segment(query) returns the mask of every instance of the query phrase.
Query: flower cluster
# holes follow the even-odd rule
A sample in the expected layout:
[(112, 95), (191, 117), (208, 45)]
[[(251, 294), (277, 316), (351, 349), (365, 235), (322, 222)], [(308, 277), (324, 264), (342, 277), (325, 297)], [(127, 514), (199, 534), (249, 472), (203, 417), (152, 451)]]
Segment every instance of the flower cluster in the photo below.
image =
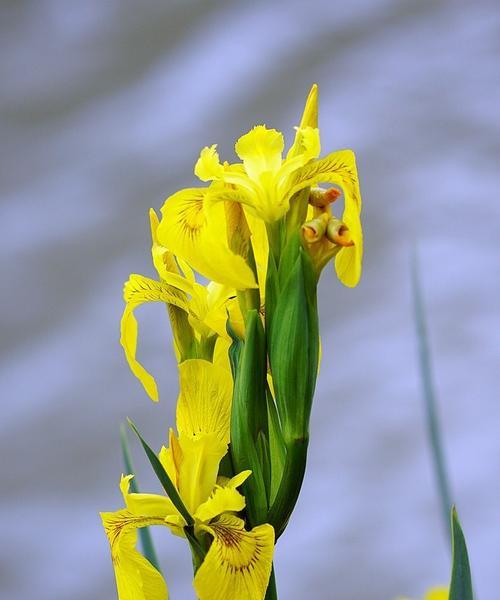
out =
[[(120, 600), (165, 600), (169, 595), (161, 573), (136, 549), (137, 528), (159, 525), (188, 540), (193, 556), (195, 593), (202, 600), (228, 599), (261, 600), (269, 592), (275, 541), (285, 529), (296, 502), (304, 473), (309, 433), (309, 418), (319, 364), (319, 334), (316, 295), (319, 276), (328, 262), (333, 260), (338, 277), (346, 286), (355, 286), (360, 279), (363, 248), (360, 220), (361, 200), (354, 154), (349, 150), (336, 151), (320, 159), (320, 140), (317, 119), (317, 87), (313, 85), (292, 145), (284, 157), (283, 134), (259, 124), (239, 139), (234, 147), (240, 163), (221, 162), (215, 145), (203, 149), (193, 171), (205, 186), (180, 190), (165, 201), (160, 221), (153, 209), (150, 213), (153, 263), (158, 276), (154, 279), (132, 273), (124, 288), (125, 308), (121, 323), (121, 343), (130, 368), (154, 402), (159, 396), (155, 379), (137, 359), (138, 324), (134, 312), (144, 302), (161, 302), (167, 306), (178, 364), (180, 391), (177, 402), (176, 431), (169, 429), (168, 444), (154, 457), (170, 492), (168, 496), (130, 492), (131, 475), (122, 476), (120, 486), (126, 508), (101, 515), (109, 541)], [(343, 214), (335, 215), (331, 208), (343, 202)]]

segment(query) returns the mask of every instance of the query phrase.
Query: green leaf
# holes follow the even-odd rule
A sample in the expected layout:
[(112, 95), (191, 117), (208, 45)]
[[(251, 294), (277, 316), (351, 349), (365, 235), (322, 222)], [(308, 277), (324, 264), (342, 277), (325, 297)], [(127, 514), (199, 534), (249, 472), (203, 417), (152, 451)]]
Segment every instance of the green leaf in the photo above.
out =
[(235, 380), (237, 371), (240, 353), (243, 346), (243, 342), (238, 336), (231, 325), (228, 313), (228, 317), (226, 323), (226, 330), (232, 341), (232, 343), (229, 349), (228, 353), (230, 364), (233, 380)]
[(440, 427), (437, 408), (437, 403), (432, 373), (432, 367), (429, 346), (425, 313), (422, 295), (416, 249), (414, 249), (411, 263), (412, 289), (415, 327), (417, 336), (420, 373), (428, 434), (439, 496), (444, 527), (448, 537), (450, 522), (451, 496), (441, 437)]
[(274, 502), (283, 474), (286, 457), (286, 450), (276, 405), (269, 388), (266, 393), (268, 410), (269, 446), (271, 474), (270, 505)]
[(461, 527), (455, 507), (453, 507), (451, 511), (452, 552), (452, 571), (449, 596), (449, 600), (473, 600), (473, 593), (469, 559), (464, 535)]
[(260, 316), (256, 310), (250, 310), (247, 314), (245, 341), (240, 350), (234, 386), (231, 416), (231, 442), (230, 449), (235, 472), (250, 469), (252, 474), (243, 485), (243, 491), (247, 501), (247, 512), (251, 526), (264, 523), (267, 513), (268, 505), (264, 474), (264, 465), (260, 459), (257, 447), (259, 435), (267, 436), (266, 367), (266, 359), (265, 336)]
[(194, 521), (181, 499), (177, 490), (168, 475), (156, 454), (144, 440), (131, 419), (127, 419), (129, 425), (139, 439), (155, 473), (164, 489), (176, 508), (182, 516), (188, 526), (192, 526)]
[[(319, 350), (319, 336), (316, 297), (316, 277), (311, 261), (303, 249), (299, 246), (295, 261), (287, 275), (284, 287), (281, 291), (273, 318), (269, 342), (269, 355), (277, 406), (283, 433), (286, 444), (291, 443), (296, 439), (304, 439), (308, 437), (310, 415), (317, 374)], [(292, 264), (288, 259), (283, 264)], [(285, 280), (284, 274), (280, 280)]]
[(207, 552), (195, 535), (193, 526), (189, 526), (184, 528), (184, 532), (188, 541), (191, 551), (192, 555), (193, 571), (195, 575), (196, 573), (203, 562)]
[[(120, 441), (123, 458), (126, 474), (135, 476), (130, 482), (130, 488), (133, 493), (139, 493), (139, 489), (135, 475), (128, 444), (126, 429), (123, 423), (120, 427)], [(161, 574), (161, 571), (150, 532), (148, 527), (139, 528), (139, 534), (144, 556)]]

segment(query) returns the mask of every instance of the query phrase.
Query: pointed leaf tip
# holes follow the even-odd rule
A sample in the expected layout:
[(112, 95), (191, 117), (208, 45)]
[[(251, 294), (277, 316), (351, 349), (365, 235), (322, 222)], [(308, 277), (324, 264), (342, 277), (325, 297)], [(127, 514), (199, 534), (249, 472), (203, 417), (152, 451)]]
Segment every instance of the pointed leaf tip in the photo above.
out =
[(470, 566), (465, 538), (461, 526), (455, 506), (453, 505), (451, 511), (452, 570), (450, 586), (449, 600), (473, 600), (473, 592)]

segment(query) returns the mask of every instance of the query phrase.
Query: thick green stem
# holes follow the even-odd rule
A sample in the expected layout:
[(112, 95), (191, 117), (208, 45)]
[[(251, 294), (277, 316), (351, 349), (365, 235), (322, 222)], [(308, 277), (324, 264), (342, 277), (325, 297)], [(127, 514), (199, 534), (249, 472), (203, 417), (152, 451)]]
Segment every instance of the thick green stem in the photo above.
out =
[(281, 250), (281, 221), (274, 221), (276, 222), (266, 223), (266, 227), (269, 245), (270, 251), (275, 259), (275, 263), (278, 267), (280, 258)]
[(267, 521), (274, 527), (277, 540), (285, 529), (296, 504), (304, 478), (307, 456), (308, 438), (299, 438), (287, 443), (287, 452), (284, 471), (278, 491), (274, 502), (269, 512)]

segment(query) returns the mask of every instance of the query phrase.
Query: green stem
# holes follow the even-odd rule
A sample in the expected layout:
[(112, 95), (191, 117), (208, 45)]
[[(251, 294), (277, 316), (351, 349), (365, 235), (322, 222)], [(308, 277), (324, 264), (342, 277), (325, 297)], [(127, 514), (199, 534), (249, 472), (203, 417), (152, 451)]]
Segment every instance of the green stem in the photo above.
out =
[(284, 470), (279, 488), (272, 506), (269, 512), (267, 521), (275, 528), (276, 541), (279, 538), (285, 529), (296, 504), (302, 484), (305, 472), (308, 442), (308, 438), (293, 439), (287, 446), (287, 451)]
[(417, 336), (420, 373), (422, 383), (427, 426), (433, 461), (440, 500), (443, 520), (447, 536), (450, 534), (450, 521), (449, 516), (452, 505), (451, 496), (441, 437), (434, 384), (433, 380), (426, 322), (419, 275), (416, 249), (414, 249), (412, 260), (412, 286), (415, 324)]
[(276, 266), (278, 266), (281, 252), (281, 226), (282, 222), (280, 220), (270, 223), (266, 223), (266, 227), (270, 251), (275, 259)]
[(269, 583), (268, 586), (264, 600), (278, 600), (275, 573), (274, 568), (274, 564), (272, 567)]

